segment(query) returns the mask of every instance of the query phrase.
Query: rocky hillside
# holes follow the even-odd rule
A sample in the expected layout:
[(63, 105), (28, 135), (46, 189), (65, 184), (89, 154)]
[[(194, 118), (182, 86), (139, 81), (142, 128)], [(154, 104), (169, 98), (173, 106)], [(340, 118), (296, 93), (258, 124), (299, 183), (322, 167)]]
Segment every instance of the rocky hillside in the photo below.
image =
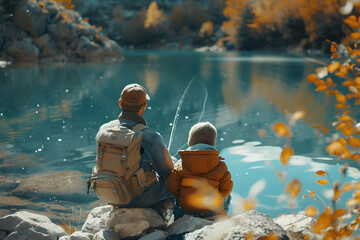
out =
[(66, 9), (60, 4), (55, 1), (49, 0), (0, 0), (0, 59), (7, 60), (30, 61), (48, 59), (59, 61), (78, 60), (117, 59), (121, 57), (122, 50), (117, 43), (103, 36), (99, 28), (92, 26), (82, 18), (78, 12), (70, 9)]

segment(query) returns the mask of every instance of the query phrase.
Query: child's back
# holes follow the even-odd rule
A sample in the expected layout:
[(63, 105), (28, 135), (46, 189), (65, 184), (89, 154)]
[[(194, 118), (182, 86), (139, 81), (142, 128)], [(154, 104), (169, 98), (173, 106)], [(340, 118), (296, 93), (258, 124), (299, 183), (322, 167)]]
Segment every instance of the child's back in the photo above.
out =
[(168, 179), (168, 188), (178, 199), (178, 203), (182, 212), (202, 217), (210, 216), (216, 214), (216, 212), (223, 211), (223, 197), (229, 205), (229, 196), (233, 187), (233, 183), (230, 174), (225, 163), (219, 155), (219, 151), (215, 149), (216, 128), (208, 122), (195, 124), (190, 130), (188, 143), (190, 147), (185, 151), (178, 151), (181, 157), (182, 163), (181, 169), (174, 170), (170, 175)]

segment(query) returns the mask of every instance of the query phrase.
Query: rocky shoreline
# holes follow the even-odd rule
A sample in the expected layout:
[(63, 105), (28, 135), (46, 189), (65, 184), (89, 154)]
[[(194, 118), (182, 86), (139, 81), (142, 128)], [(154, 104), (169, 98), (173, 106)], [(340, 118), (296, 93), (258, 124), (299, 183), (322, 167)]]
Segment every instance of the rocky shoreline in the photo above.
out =
[(73, 10), (64, 8), (61, 4), (54, 1), (44, 0), (0, 0), (0, 41), (0, 60), (9, 61), (34, 61), (41, 60), (54, 61), (89, 60), (108, 60), (120, 59), (122, 55), (122, 51), (119, 45), (114, 41), (106, 37), (101, 33), (101, 29), (91, 25), (81, 17), (79, 13)]
[(24, 211), (19, 211), (13, 214), (0, 218), (0, 240), (25, 239), (52, 240), (108, 240), (131, 239), (152, 240), (175, 239), (210, 239), (214, 240), (221, 239), (261, 239), (264, 237), (275, 237), (282, 240), (319, 239), (319, 237), (311, 234), (311, 227), (316, 221), (309, 217), (299, 214), (283, 215), (273, 219), (266, 215), (253, 210), (238, 215), (233, 217), (228, 217), (212, 221), (191, 216), (186, 215), (179, 219), (166, 223), (153, 209), (147, 208), (131, 208), (117, 209), (110, 205), (105, 205), (92, 209), (81, 229), (77, 231), (65, 223), (58, 225), (54, 224), (48, 217), (42, 215)]

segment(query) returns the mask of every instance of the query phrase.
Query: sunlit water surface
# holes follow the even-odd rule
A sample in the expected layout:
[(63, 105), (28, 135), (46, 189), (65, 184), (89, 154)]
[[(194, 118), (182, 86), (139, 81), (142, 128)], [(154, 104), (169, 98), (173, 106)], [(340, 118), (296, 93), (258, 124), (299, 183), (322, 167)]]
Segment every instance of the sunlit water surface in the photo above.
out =
[[(187, 141), (187, 135), (191, 126), (199, 120), (212, 122), (218, 129), (217, 146), (225, 160), (233, 178), (234, 184), (231, 215), (238, 213), (241, 200), (248, 197), (252, 185), (259, 181), (265, 184), (265, 188), (257, 194), (257, 210), (275, 217), (283, 213), (299, 212), (311, 204), (321, 209), (315, 202), (300, 196), (314, 190), (329, 204), (326, 198), (329, 184), (322, 187), (315, 182), (322, 177), (315, 175), (316, 170), (327, 170), (334, 181), (342, 178), (338, 170), (341, 163), (328, 156), (324, 150), (329, 138), (317, 133), (316, 126), (327, 127), (334, 118), (333, 99), (315, 91), (313, 86), (304, 80), (319, 65), (305, 58), (279, 53), (255, 52), (251, 53), (206, 53), (159, 51), (127, 51), (123, 61), (112, 63), (80, 64), (59, 64), (31, 66), (10, 66), (0, 69), (0, 216), (22, 209), (48, 214), (53, 219), (62, 219), (80, 225), (88, 210), (101, 204), (94, 193), (86, 194), (86, 182), (95, 163), (95, 135), (100, 125), (117, 117), (120, 111), (117, 101), (124, 86), (136, 81), (147, 88), (151, 98), (144, 116), (150, 126), (158, 130), (168, 145), (176, 111), (181, 97), (183, 97), (170, 151), (173, 156)], [(295, 152), (287, 167), (282, 166), (279, 160), (281, 149), (287, 140), (275, 137), (270, 127), (277, 121), (286, 121), (286, 114), (301, 110), (307, 111), (307, 117), (295, 125), (291, 142)], [(301, 181), (302, 189), (296, 202), (289, 203), (283, 196), (285, 185), (295, 178)], [(360, 177), (359, 170), (351, 166), (345, 181), (354, 181)], [(277, 176), (278, 172), (286, 173), (283, 184)], [(266, 131), (266, 137), (257, 135), (260, 128)], [(184, 90), (193, 78), (195, 79), (184, 95)]]

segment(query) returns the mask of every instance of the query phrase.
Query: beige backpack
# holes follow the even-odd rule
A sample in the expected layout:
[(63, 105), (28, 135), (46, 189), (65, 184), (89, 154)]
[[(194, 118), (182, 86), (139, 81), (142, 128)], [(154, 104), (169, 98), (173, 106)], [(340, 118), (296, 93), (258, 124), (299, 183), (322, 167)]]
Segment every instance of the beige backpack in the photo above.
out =
[(96, 138), (97, 144), (97, 148), (96, 165), (93, 169), (89, 184), (99, 198), (104, 200), (108, 203), (113, 204), (127, 204), (134, 198), (142, 193), (147, 184), (146, 178), (146, 174), (140, 166), (141, 152), (141, 144), (143, 137), (143, 132), (141, 131), (148, 127), (142, 124), (138, 124), (131, 128), (128, 124), (120, 124), (111, 128), (101, 128), (97, 134)]

